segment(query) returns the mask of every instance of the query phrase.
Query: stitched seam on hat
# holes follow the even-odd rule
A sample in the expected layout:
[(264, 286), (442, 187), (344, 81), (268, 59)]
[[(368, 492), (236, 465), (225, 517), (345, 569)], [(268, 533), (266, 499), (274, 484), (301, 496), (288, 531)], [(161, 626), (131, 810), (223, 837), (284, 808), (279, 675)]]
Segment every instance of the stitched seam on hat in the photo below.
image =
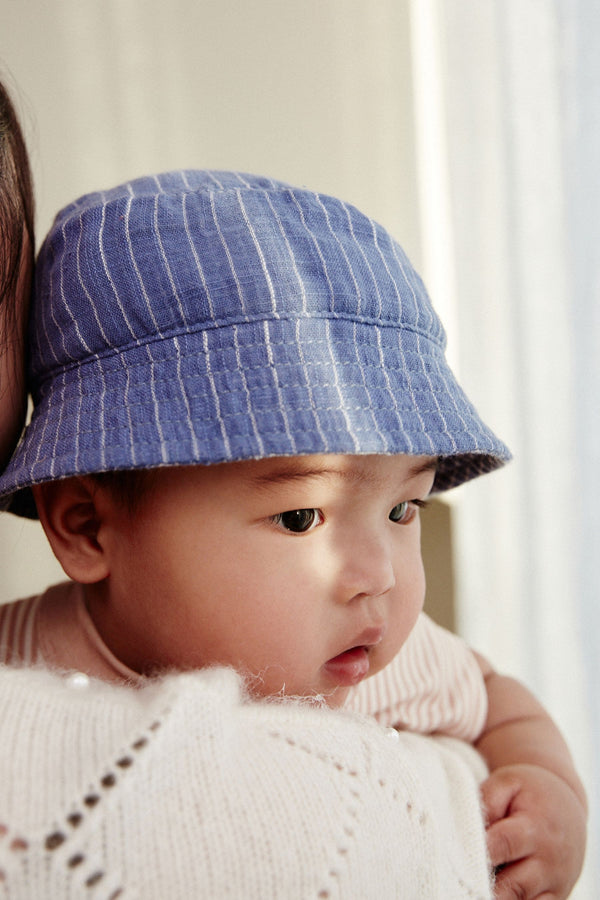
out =
[[(356, 403), (352, 406), (339, 404), (320, 405), (314, 402), (297, 407), (298, 411), (307, 410), (332, 411), (345, 409), (349, 411), (371, 410), (375, 412), (388, 410), (388, 404), (375, 404), (370, 400), (365, 404)], [(80, 405), (88, 397), (98, 398), (98, 391), (96, 387), (90, 390), (85, 390), (85, 383), (81, 382), (75, 397), (68, 402)], [(438, 394), (443, 395), (447, 393), (443, 386), (437, 388), (430, 384), (425, 388), (413, 387), (413, 395), (434, 396)], [(113, 395), (123, 398), (123, 387), (114, 388), (110, 386), (110, 379), (104, 378), (105, 387), (101, 395), (107, 400)], [(204, 391), (188, 391), (184, 394), (188, 402), (208, 398), (211, 394), (210, 390)], [(220, 386), (219, 397), (246, 395), (246, 391), (240, 388), (236, 389)], [(152, 405), (148, 397), (143, 400), (127, 401), (123, 408), (131, 409)], [(314, 397), (314, 389), (324, 390), (337, 388), (335, 380), (328, 380), (312, 385)], [(156, 389), (162, 385), (173, 385), (172, 377), (166, 378), (155, 378), (153, 383)], [(129, 372), (136, 370), (145, 370), (148, 366), (147, 361), (130, 364), (127, 368)], [(299, 386), (295, 383), (287, 384), (280, 379), (278, 391), (294, 390)], [(365, 360), (361, 368), (363, 372), (372, 369), (379, 372), (381, 367)], [(436, 405), (426, 409), (419, 407), (420, 414), (435, 413), (444, 418)], [(161, 407), (167, 407), (182, 394), (177, 391), (177, 396), (163, 399), (160, 403)], [(330, 364), (326, 361), (311, 364), (309, 368), (315, 369), (319, 368), (330, 369)], [(354, 361), (339, 362), (338, 367), (358, 368)], [(296, 368), (295, 363), (283, 363), (278, 366), (279, 370)], [(264, 366), (246, 366), (245, 372), (262, 371)], [(200, 381), (205, 378), (205, 373), (200, 372), (190, 376), (192, 380)], [(413, 412), (414, 408), (412, 404), (399, 407), (399, 412)], [(240, 411), (232, 412), (223, 409), (221, 415), (230, 417), (240, 415)], [(405, 373), (405, 368), (399, 367), (387, 367), (388, 372)], [(276, 403), (270, 407), (256, 412), (266, 412), (280, 409), (280, 404)], [(129, 382), (129, 393), (133, 393), (141, 385)], [(268, 391), (273, 390), (273, 385), (268, 384), (255, 389)], [(362, 379), (352, 382), (352, 386), (362, 388), (363, 384)], [(228, 369), (223, 374), (236, 374), (238, 369)], [(453, 428), (471, 434), (470, 429)], [(62, 405), (67, 402), (62, 390)], [(179, 422), (180, 418), (178, 414), (172, 421)], [(442, 428), (439, 434), (447, 434)], [(431, 427), (427, 427), (427, 432), (431, 432)], [(380, 389), (386, 391), (383, 384)], [(306, 384), (299, 387), (306, 388)], [(110, 374), (104, 371), (105, 376)]]
[[(444, 343), (429, 333), (411, 325), (399, 326), (397, 322), (387, 322), (371, 318), (332, 313), (316, 314), (275, 316), (271, 314), (251, 318), (242, 316), (202, 324), (195, 327), (181, 326), (129, 342), (116, 348), (110, 347), (95, 353), (84, 359), (76, 359), (50, 370), (44, 378), (37, 377), (38, 383), (42, 383), (50, 377), (54, 377), (53, 372), (66, 371), (109, 357), (119, 355), (144, 346), (163, 343), (178, 338), (241, 325), (249, 325), (273, 322), (285, 322), (294, 323), (298, 321), (329, 321), (334, 320), (415, 334), (424, 337), (439, 350), (444, 351)], [(291, 346), (296, 342), (277, 342), (272, 343), (284, 343)], [(254, 346), (264, 346), (258, 343)]]
[[(322, 406), (317, 403), (306, 405), (297, 409), (340, 410), (380, 410), (385, 411), (389, 408), (388, 404), (377, 405), (369, 401), (366, 405), (357, 403), (352, 406), (341, 402), (335, 405)], [(429, 386), (425, 388), (413, 388), (412, 395), (434, 396), (447, 394), (443, 387), (437, 389)], [(97, 388), (87, 391), (82, 383), (79, 387), (75, 400), (78, 404), (86, 397), (98, 398), (99, 392)], [(219, 396), (246, 396), (247, 391), (241, 388), (236, 389), (220, 386)], [(313, 394), (315, 388), (321, 390), (336, 389), (336, 380), (328, 380), (311, 385)], [(210, 396), (210, 390), (199, 392), (186, 391), (185, 396), (189, 402)], [(147, 397), (142, 401), (127, 401), (123, 408), (132, 409), (136, 407), (151, 405), (152, 399)], [(109, 398), (111, 394), (123, 398), (123, 392), (121, 388), (106, 387), (101, 393), (104, 398)], [(279, 392), (297, 388), (306, 389), (306, 385), (287, 384), (280, 381)], [(173, 385), (173, 378), (155, 378), (153, 382), (155, 388), (161, 385)], [(160, 406), (168, 406), (176, 399), (182, 398), (182, 393), (178, 391), (176, 396), (159, 401)], [(128, 368), (130, 372), (136, 369), (146, 370), (149, 365), (145, 362), (131, 364)], [(427, 409), (418, 408), (421, 415), (433, 412), (441, 416), (437, 405)], [(362, 366), (363, 371), (371, 369), (380, 372), (380, 366), (366, 362)], [(332, 368), (328, 362), (314, 363), (309, 368)], [(342, 367), (356, 368), (357, 364), (353, 362), (341, 362), (335, 368)], [(262, 371), (263, 366), (245, 366), (245, 372)], [(255, 390), (274, 391), (274, 385), (257, 386)], [(409, 404), (405, 407), (399, 407), (401, 412), (415, 411), (413, 405)], [(280, 371), (286, 368), (293, 369), (297, 367), (292, 363), (277, 366)], [(400, 367), (389, 367), (386, 371), (404, 373), (404, 369)], [(353, 387), (363, 388), (362, 380), (346, 384)], [(199, 381), (205, 377), (205, 373), (198, 373), (190, 377)], [(223, 374), (237, 374), (238, 369), (228, 369)], [(129, 385), (129, 392), (133, 393), (139, 384)], [(280, 410), (280, 406), (275, 404), (269, 409)], [(61, 404), (66, 404), (63, 390)], [(382, 385), (380, 390), (390, 393)], [(224, 410), (222, 415), (233, 415)], [(174, 421), (180, 421), (179, 415)], [(466, 433), (471, 433), (465, 428)]]
[[(475, 454), (489, 454), (493, 451), (487, 449), (482, 450), (456, 451), (448, 451), (445, 455), (450, 459), (454, 459), (460, 456)], [(39, 457), (32, 465), (34, 467), (44, 460), (58, 460), (75, 456), (72, 452), (65, 453), (63, 452)], [(129, 432), (125, 424), (118, 426), (107, 426), (104, 430), (104, 434)], [(286, 435), (285, 428), (266, 430), (262, 428), (262, 434), (267, 437), (279, 434)], [(430, 435), (437, 437), (447, 437), (446, 432), (440, 429), (436, 431), (430, 429), (422, 432), (423, 436)], [(156, 446), (156, 440), (136, 439), (136, 447), (141, 448), (145, 446)], [(179, 446), (183, 443), (180, 436), (166, 439), (164, 444)], [(354, 430), (359, 434), (372, 434), (372, 429), (367, 424), (363, 427), (358, 427)], [(98, 429), (79, 430), (80, 436), (91, 435), (98, 435)], [(396, 428), (390, 426), (389, 432), (393, 434), (406, 435), (405, 430), (400, 427)], [(319, 410), (323, 412), (340, 411), (337, 407), (329, 407)], [(180, 424), (178, 419), (164, 421), (164, 425), (175, 424)], [(356, 407), (353, 411), (362, 411), (362, 407)], [(149, 420), (140, 424), (151, 424)], [(236, 414), (231, 414), (231, 418), (236, 418)], [(107, 449), (112, 449), (112, 445), (107, 445)], [(463, 434), (470, 435), (465, 430)], [(304, 410), (309, 411), (309, 406)], [(439, 455), (444, 456), (441, 452)]]

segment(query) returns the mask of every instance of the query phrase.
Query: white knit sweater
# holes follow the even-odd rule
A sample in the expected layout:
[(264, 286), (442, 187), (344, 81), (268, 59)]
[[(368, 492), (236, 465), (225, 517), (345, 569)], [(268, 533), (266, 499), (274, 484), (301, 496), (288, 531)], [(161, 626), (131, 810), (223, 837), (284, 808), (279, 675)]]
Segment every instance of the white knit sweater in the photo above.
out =
[(43, 671), (0, 668), (0, 897), (15, 900), (114, 900), (191, 900), (195, 898), (257, 900), (308, 898), (443, 900), (491, 897), (474, 766), (476, 755), (458, 741), (392, 732), (354, 714), (283, 702), (246, 702), (237, 676), (225, 668), (171, 676), (140, 689), (109, 685), (75, 675), (64, 678)]

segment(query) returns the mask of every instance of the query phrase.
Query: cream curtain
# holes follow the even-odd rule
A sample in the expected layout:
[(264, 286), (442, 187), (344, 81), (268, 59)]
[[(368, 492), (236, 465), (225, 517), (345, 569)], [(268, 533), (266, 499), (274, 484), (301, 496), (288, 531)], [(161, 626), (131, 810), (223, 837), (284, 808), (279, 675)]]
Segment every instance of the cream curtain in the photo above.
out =
[[(600, 229), (600, 191), (597, 173), (600, 144), (600, 65), (599, 61), (600, 15), (594, 2), (555, 3), (533, 0), (413, 0), (412, 9), (419, 171), (424, 219), (423, 252), (428, 280), (447, 308), (454, 357), (470, 397), (514, 450), (515, 461), (503, 471), (456, 493), (454, 509), (460, 631), (500, 668), (523, 678), (545, 702), (566, 732), (588, 787), (593, 806), (592, 832), (585, 875), (573, 896), (590, 899), (597, 894), (599, 847), (598, 838), (600, 719), (598, 652), (600, 648), (600, 574), (596, 560), (600, 536), (598, 468), (600, 382), (600, 265), (595, 247)], [(441, 197), (427, 191), (427, 183), (437, 182)]]

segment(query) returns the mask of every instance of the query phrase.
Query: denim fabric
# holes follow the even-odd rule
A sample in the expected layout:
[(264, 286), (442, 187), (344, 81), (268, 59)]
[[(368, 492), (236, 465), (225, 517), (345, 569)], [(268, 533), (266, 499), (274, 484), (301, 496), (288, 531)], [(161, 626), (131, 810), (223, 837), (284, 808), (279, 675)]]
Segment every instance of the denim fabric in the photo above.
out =
[(115, 469), (229, 461), (313, 453), (427, 454), (441, 457), (434, 489), (444, 490), (497, 467), (511, 455), (484, 423), (457, 383), (444, 357), (445, 335), (422, 282), (398, 244), (381, 226), (343, 201), (261, 177), (216, 171), (179, 171), (138, 179), (112, 190), (85, 195), (59, 213), (39, 253), (31, 328), (30, 388), (35, 403), (32, 420), (0, 484), (0, 497), (49, 479)]

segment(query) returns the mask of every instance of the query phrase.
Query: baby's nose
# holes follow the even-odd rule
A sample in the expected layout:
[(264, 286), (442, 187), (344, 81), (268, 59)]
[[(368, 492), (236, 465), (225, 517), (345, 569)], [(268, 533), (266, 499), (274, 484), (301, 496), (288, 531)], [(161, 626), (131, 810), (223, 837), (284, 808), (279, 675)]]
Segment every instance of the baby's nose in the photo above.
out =
[(348, 549), (345, 559), (345, 563), (341, 578), (341, 591), (340, 596), (344, 602), (348, 602), (359, 596), (377, 596), (385, 594), (393, 588), (396, 582), (392, 553), (388, 541), (384, 538), (366, 535), (356, 539)]

